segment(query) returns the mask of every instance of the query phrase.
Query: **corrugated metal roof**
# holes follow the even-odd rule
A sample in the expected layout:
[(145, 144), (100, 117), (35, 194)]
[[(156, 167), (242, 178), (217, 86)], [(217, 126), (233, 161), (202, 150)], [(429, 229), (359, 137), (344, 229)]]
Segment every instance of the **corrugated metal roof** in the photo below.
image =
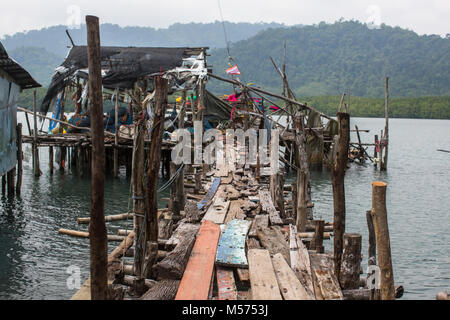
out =
[(23, 89), (42, 87), (37, 81), (36, 82), (30, 74), (15, 61), (9, 57), (4, 47), (0, 41), (0, 69), (1, 69), (12, 77), (17, 84)]

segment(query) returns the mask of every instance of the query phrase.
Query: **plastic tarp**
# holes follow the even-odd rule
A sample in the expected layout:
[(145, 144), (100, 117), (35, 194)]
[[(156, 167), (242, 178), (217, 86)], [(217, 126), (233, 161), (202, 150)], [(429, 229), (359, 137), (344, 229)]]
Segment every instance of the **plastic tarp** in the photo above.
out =
[(17, 162), (17, 148), (16, 135), (17, 113), (17, 103), (21, 88), (16, 84), (0, 77), (0, 177), (12, 169), (13, 169)]
[[(168, 48), (128, 47), (116, 47), (102, 46), (100, 52), (102, 67), (102, 83), (104, 87), (113, 89), (117, 88), (126, 89), (131, 89), (138, 78), (144, 77), (174, 69), (181, 66), (184, 58), (190, 57), (186, 53), (189, 48)], [(74, 75), (87, 79), (88, 73), (87, 46), (75, 46), (70, 51), (66, 59), (61, 66), (57, 68), (45, 97), (40, 107), (40, 112), (44, 113), (48, 112), (51, 102), (57, 95), (71, 80)]]
[(230, 120), (231, 114), (232, 106), (227, 103), (223, 101), (207, 90), (205, 90), (205, 105), (206, 109), (204, 115), (207, 119), (213, 121)]

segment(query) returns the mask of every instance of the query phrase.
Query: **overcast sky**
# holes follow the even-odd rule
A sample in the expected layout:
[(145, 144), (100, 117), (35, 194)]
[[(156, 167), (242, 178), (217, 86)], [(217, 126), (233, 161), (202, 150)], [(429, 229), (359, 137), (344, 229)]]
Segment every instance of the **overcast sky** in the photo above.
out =
[[(450, 32), (450, 0), (220, 0), (224, 20), (235, 22), (277, 22), (289, 25), (298, 24), (313, 24), (321, 21), (334, 22), (342, 17), (347, 20), (354, 19), (364, 22), (371, 22), (376, 25), (381, 23), (410, 29), (420, 34), (435, 34), (444, 35)], [(158, 28), (164, 28), (176, 22), (211, 22), (221, 19), (217, 0), (83, 0), (79, 1), (75, 0), (6, 0), (2, 2), (0, 13), (0, 37), (8, 34), (55, 25), (63, 24), (76, 25), (81, 20), (84, 24), (84, 16), (90, 14), (99, 16), (101, 23), (109, 22), (125, 26), (150, 26)]]

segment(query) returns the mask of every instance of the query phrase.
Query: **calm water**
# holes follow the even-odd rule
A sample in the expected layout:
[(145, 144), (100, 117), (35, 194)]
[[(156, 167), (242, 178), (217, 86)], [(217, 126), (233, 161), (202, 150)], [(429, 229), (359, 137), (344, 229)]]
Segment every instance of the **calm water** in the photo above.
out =
[[(406, 291), (403, 299), (434, 299), (436, 292), (450, 289), (450, 188), (449, 184), (450, 154), (437, 152), (437, 148), (450, 150), (450, 121), (392, 119), (390, 123), (390, 148), (388, 173), (376, 172), (370, 164), (365, 167), (354, 165), (348, 171), (346, 177), (347, 221), (347, 232), (357, 232), (363, 235), (364, 265), (367, 258), (367, 231), (365, 213), (371, 206), (371, 181), (380, 180), (388, 182), (388, 213), (394, 269), (395, 282), (404, 286)], [(75, 238), (58, 234), (59, 227), (86, 231), (87, 226), (76, 224), (76, 217), (89, 216), (90, 182), (88, 177), (82, 177), (68, 170), (62, 175), (57, 169), (51, 177), (48, 172), (47, 153), (45, 148), (40, 152), (42, 176), (38, 179), (32, 178), (30, 151), (27, 146), (21, 199), (1, 198), (0, 203), (0, 299), (69, 299), (75, 291), (67, 288), (67, 267), (80, 266), (82, 282), (87, 279), (89, 270), (89, 253), (88, 240)], [(312, 194), (315, 205), (314, 217), (332, 221), (332, 193), (329, 173), (324, 171), (312, 173)], [(128, 211), (129, 181), (122, 172), (120, 179), (107, 178), (105, 197), (106, 214), (122, 213)], [(351, 121), (362, 129), (371, 129), (370, 134), (362, 134), (363, 141), (372, 143), (374, 134), (384, 127), (384, 119), (355, 118)], [(109, 234), (115, 234), (116, 229), (126, 227), (126, 222), (108, 224)], [(110, 243), (110, 251), (118, 244)], [(332, 242), (326, 241), (328, 250)], [(28, 131), (24, 123), (24, 132)]]

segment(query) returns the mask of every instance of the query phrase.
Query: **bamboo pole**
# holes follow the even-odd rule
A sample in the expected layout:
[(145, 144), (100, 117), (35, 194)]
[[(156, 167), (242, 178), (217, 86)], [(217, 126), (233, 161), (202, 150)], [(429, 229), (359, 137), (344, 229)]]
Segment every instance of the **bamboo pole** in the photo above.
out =
[(50, 146), (49, 149), (49, 166), (50, 174), (53, 174), (54, 166), (54, 151), (53, 146)]
[[(109, 222), (116, 221), (125, 220), (133, 218), (134, 215), (131, 213), (124, 213), (122, 214), (112, 215), (104, 216), (104, 218), (105, 222)], [(91, 219), (89, 218), (91, 217), (84, 217), (80, 218), (77, 218), (77, 223), (80, 224), (89, 224)]]
[(395, 295), (394, 280), (391, 255), (390, 240), (388, 225), (386, 203), (386, 192), (387, 184), (383, 182), (372, 182), (372, 210), (371, 212), (374, 224), (378, 251), (378, 260), (380, 271), (380, 280), (381, 300), (395, 300)]
[(331, 169), (332, 173), (333, 205), (334, 203), (334, 249), (335, 271), (336, 276), (339, 278), (343, 248), (343, 244), (345, 229), (345, 216), (346, 212), (345, 201), (345, 193), (344, 182), (348, 156), (350, 129), (349, 125), (350, 121), (350, 117), (348, 113), (339, 112), (338, 115), (339, 131), (338, 144), (334, 146), (338, 150)]
[(23, 171), (23, 161), (22, 140), (22, 125), (23, 124), (19, 123), (16, 128), (17, 138), (17, 176), (16, 189), (16, 193), (19, 197), (21, 194), (22, 179)]
[(91, 119), (92, 146), (91, 181), (91, 220), (89, 225), (90, 243), (91, 300), (107, 300), (107, 234), (104, 216), (104, 185), (105, 181), (104, 170), (105, 162), (104, 141), (103, 118), (102, 85), (101, 68), (100, 45), (99, 18), (94, 16), (86, 16), (88, 62), (89, 76), (89, 91)]

